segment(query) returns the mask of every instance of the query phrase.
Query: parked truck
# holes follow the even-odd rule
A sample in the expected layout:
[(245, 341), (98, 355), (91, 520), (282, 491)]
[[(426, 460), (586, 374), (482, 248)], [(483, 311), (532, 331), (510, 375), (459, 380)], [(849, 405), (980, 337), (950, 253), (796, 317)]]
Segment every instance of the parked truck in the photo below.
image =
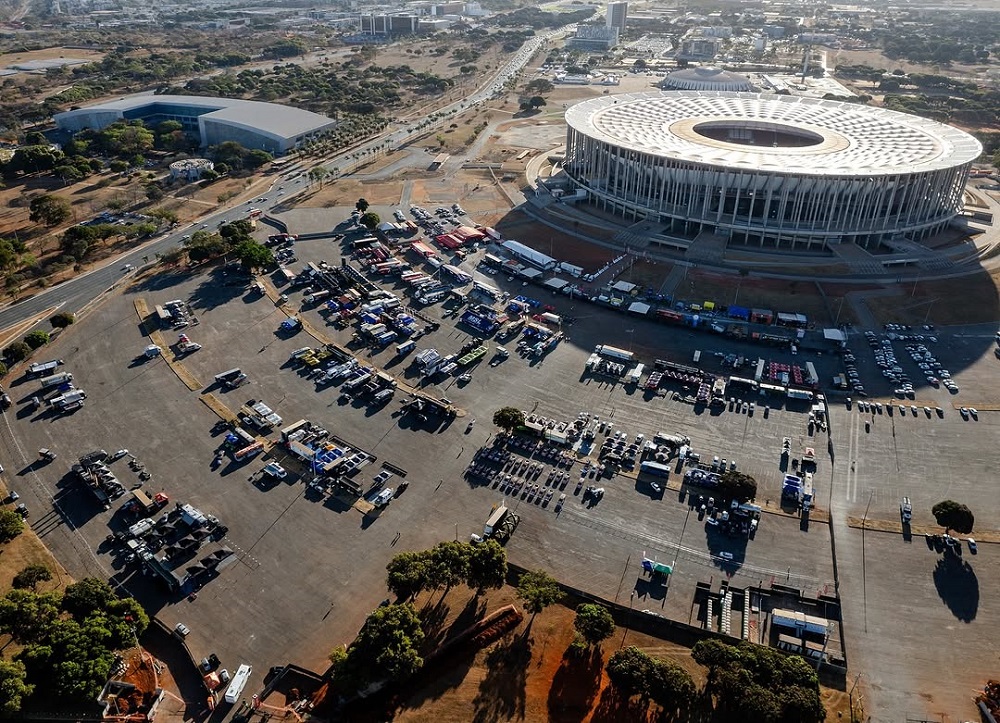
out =
[(224, 698), (225, 702), (231, 705), (238, 702), (247, 684), (252, 673), (252, 666), (245, 664), (241, 664), (233, 677), (225, 694)]
[(599, 345), (595, 348), (595, 352), (603, 356), (624, 361), (631, 361), (634, 356), (633, 352), (606, 345)]
[(27, 378), (36, 378), (45, 376), (54, 373), (58, 366), (64, 364), (63, 360), (52, 360), (44, 362), (30, 364), (26, 371)]
[(47, 389), (59, 386), (73, 381), (73, 376), (71, 373), (65, 372), (48, 376), (41, 379), (41, 385), (43, 389)]

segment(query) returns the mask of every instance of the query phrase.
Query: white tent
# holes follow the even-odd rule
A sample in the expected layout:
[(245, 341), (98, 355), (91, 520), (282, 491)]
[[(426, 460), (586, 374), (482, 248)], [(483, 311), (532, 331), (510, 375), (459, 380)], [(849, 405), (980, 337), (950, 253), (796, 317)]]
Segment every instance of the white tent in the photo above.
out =
[(647, 315), (651, 309), (650, 305), (640, 302), (633, 302), (628, 308), (628, 312), (635, 313), (641, 315)]

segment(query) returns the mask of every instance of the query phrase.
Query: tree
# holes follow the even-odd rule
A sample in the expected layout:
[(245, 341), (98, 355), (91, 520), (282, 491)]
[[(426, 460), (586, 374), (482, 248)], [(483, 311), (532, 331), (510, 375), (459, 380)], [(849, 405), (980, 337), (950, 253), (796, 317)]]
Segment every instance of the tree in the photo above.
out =
[(381, 221), (380, 217), (377, 213), (370, 211), (363, 214), (359, 219), (359, 223), (372, 231), (378, 226)]
[(366, 199), (362, 197), (356, 203), (355, 209), (362, 213), (365, 213), (369, 207), (369, 203)]
[(547, 103), (544, 98), (539, 95), (535, 95), (529, 99), (528, 104), (531, 109), (536, 110), (541, 107), (547, 105)]
[(31, 200), (29, 204), (29, 219), (34, 222), (41, 222), (50, 227), (56, 226), (70, 218), (71, 214), (70, 204), (65, 199), (55, 196), (44, 194)]
[(544, 571), (538, 570), (523, 573), (518, 580), (517, 591), (518, 597), (524, 601), (526, 610), (534, 616), (541, 612), (547, 607), (559, 601), (562, 597), (562, 592), (556, 581)]
[(39, 641), (46, 635), (48, 626), (58, 619), (60, 611), (61, 594), (55, 592), (40, 594), (28, 590), (16, 589), (8, 592), (0, 601), (0, 630), (12, 636), (17, 642), (24, 644)]
[(29, 356), (32, 350), (30, 346), (23, 341), (19, 341), (11, 344), (4, 348), (3, 353), (4, 358), (10, 362), (15, 363), (23, 360)]
[(468, 562), (467, 584), (479, 595), (487, 589), (498, 589), (502, 587), (506, 579), (507, 567), (506, 550), (495, 540), (491, 539), (472, 546)]
[(670, 660), (662, 659), (655, 659), (651, 668), (647, 684), (650, 698), (667, 711), (672, 711), (685, 708), (695, 696), (697, 689), (692, 677), (684, 668)]
[(249, 220), (244, 219), (240, 219), (224, 225), (219, 229), (219, 233), (223, 238), (232, 242), (233, 239), (245, 239), (250, 238), (253, 231), (253, 228)]
[(588, 645), (594, 646), (613, 635), (615, 630), (615, 623), (608, 608), (598, 604), (584, 603), (577, 607), (574, 623), (574, 628)]
[(966, 505), (950, 500), (944, 500), (932, 506), (932, 513), (938, 524), (944, 527), (946, 535), (951, 529), (963, 534), (972, 532), (974, 525), (974, 515)]
[(743, 503), (755, 499), (757, 488), (757, 482), (752, 476), (741, 471), (731, 470), (724, 473), (721, 477), (717, 490), (721, 498), (732, 501), (733, 500)]
[(525, 89), (528, 93), (541, 94), (551, 93), (555, 88), (552, 82), (543, 78), (539, 78), (531, 81), (527, 84)]
[(469, 569), (470, 544), (457, 541), (446, 541), (438, 544), (429, 552), (428, 571), (430, 583), (436, 588), (445, 588), (445, 594), (452, 587), (467, 581)]
[(23, 699), (28, 697), (33, 693), (35, 686), (26, 682), (27, 671), (23, 663), (19, 661), (12, 661), (0, 660), (0, 716), (7, 717), (13, 716), (21, 710)]
[(497, 410), (493, 416), (493, 424), (509, 434), (519, 427), (523, 426), (525, 422), (525, 416), (522, 411), (514, 407), (504, 407)]
[(428, 570), (429, 559), (426, 551), (416, 552), (409, 551), (395, 555), (387, 565), (387, 587), (397, 598), (408, 599), (430, 586), (430, 576)]
[(23, 568), (13, 577), (12, 586), (16, 589), (26, 589), (35, 590), (39, 582), (52, 580), (52, 573), (47, 566), (40, 564), (34, 564)]
[(123, 173), (129, 168), (128, 163), (120, 159), (116, 159), (111, 161), (108, 165), (110, 171), (114, 173), (119, 174)]
[(403, 680), (419, 670), (423, 663), (417, 651), (425, 636), (413, 604), (383, 606), (369, 616), (354, 642), (348, 650), (345, 665), (346, 672), (361, 685), (385, 679), (396, 681)]
[(630, 646), (614, 653), (608, 661), (606, 668), (610, 680), (627, 698), (637, 694), (645, 694), (652, 664), (652, 660), (645, 652), (634, 646)]
[(49, 342), (49, 333), (43, 330), (34, 330), (24, 337), (24, 341), (33, 351), (43, 346)]
[(249, 272), (266, 268), (274, 265), (275, 261), (273, 253), (270, 249), (251, 239), (247, 239), (240, 242), (233, 251), (235, 256), (240, 260), (243, 268)]
[(164, 190), (156, 183), (151, 183), (145, 186), (145, 196), (151, 201), (155, 202), (163, 199), (166, 195)]
[(264, 165), (273, 161), (273, 155), (265, 151), (259, 149), (255, 149), (248, 152), (244, 160), (245, 166), (251, 169), (256, 169)]
[(85, 578), (79, 582), (69, 585), (66, 589), (63, 596), (63, 608), (76, 618), (83, 619), (96, 610), (103, 610), (115, 599), (115, 594), (107, 583), (96, 578)]

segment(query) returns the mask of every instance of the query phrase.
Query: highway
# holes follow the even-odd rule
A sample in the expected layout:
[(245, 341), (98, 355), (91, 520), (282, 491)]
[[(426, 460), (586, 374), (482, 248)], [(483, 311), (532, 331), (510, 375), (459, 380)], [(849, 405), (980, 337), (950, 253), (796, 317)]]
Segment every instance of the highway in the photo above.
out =
[[(144, 256), (152, 261), (157, 254), (163, 254), (181, 245), (183, 237), (197, 230), (215, 230), (221, 223), (244, 217), (242, 211), (252, 205), (267, 212), (308, 187), (307, 169), (299, 169), (293, 172), (294, 177), (278, 176), (269, 190), (250, 203), (230, 206), (203, 217), (197, 222), (177, 229), (138, 248), (115, 258), (104, 265), (21, 301), (15, 302), (0, 310), (0, 329), (5, 329), (29, 319), (50, 308), (76, 313), (127, 276), (126, 265), (142, 268)], [(472, 94), (437, 111), (440, 115), (439, 123), (444, 123), (452, 110), (459, 112), (487, 101), (503, 91), (504, 85), (519, 73), (543, 44), (566, 30), (561, 29), (531, 39)], [(405, 122), (362, 145), (351, 149), (351, 153), (372, 154), (398, 147), (413, 135), (407, 130), (417, 122)], [(318, 165), (334, 167), (339, 159), (330, 159)]]

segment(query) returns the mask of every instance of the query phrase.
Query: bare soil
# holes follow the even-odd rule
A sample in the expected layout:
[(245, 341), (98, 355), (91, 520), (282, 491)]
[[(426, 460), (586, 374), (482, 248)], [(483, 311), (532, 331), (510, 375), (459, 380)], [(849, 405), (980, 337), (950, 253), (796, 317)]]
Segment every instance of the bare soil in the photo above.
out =
[(513, 239), (543, 253), (552, 255), (557, 258), (572, 259), (574, 264), (582, 267), (588, 272), (596, 270), (615, 257), (615, 252), (610, 249), (587, 242), (569, 234), (561, 232), (549, 226), (537, 222), (520, 212), (515, 211), (505, 216), (497, 225), (497, 230), (506, 238)]
[[(687, 647), (621, 628), (598, 648), (581, 656), (572, 652), (574, 610), (569, 607), (555, 604), (531, 620), (530, 616), (508, 636), (471, 657), (447, 662), (431, 682), (416, 690), (406, 692), (398, 702), (392, 719), (405, 723), (497, 723), (510, 720), (598, 723), (663, 720), (655, 704), (647, 708), (621, 698), (610, 685), (604, 667), (612, 654), (625, 645), (635, 645), (654, 657), (670, 659), (689, 672), (699, 687), (705, 683), (705, 670), (694, 662)], [(508, 604), (518, 605), (515, 589), (507, 587), (484, 596), (478, 604), (468, 590), (452, 590), (438, 608), (440, 593), (420, 596), (417, 604), (436, 621), (428, 631), (428, 644), (435, 645), (469, 626), (477, 618)], [(846, 716), (848, 705), (846, 693), (822, 688), (821, 693), (828, 706), (828, 720)], [(436, 632), (455, 623), (455, 633)]]
[(942, 325), (987, 323), (995, 322), (1000, 314), (998, 292), (1000, 281), (1000, 269), (984, 271), (975, 275), (936, 281), (919, 281), (901, 285), (901, 296), (867, 298), (866, 303), (879, 323), (895, 322), (916, 324), (931, 323)]
[(68, 58), (86, 60), (93, 62), (103, 59), (105, 52), (98, 50), (91, 50), (75, 48), (54, 47), (39, 50), (0, 54), (0, 66), (5, 68), (13, 64), (60, 58)]
[[(834, 322), (821, 295), (814, 283), (807, 281), (788, 281), (750, 277), (741, 278), (730, 274), (720, 274), (698, 270), (688, 272), (685, 279), (676, 287), (675, 296), (685, 299), (708, 301), (726, 305), (737, 303), (741, 306), (770, 309), (776, 312), (803, 313), (814, 323), (826, 325)], [(842, 311), (841, 322), (845, 318)]]

